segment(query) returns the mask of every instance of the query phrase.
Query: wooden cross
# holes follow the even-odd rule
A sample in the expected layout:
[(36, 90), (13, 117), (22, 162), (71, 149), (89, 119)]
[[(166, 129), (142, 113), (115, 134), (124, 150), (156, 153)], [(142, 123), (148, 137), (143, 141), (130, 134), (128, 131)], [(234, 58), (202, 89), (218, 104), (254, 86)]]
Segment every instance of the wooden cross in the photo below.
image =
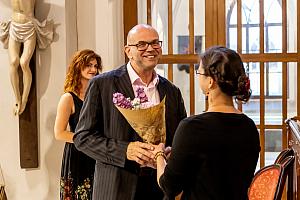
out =
[[(20, 160), (20, 164), (21, 168), (38, 168), (38, 140), (37, 117), (37, 106), (36, 85), (36, 81), (35, 52), (34, 52), (30, 62), (30, 67), (32, 74), (32, 80), (31, 87), (26, 107), (23, 113), (19, 117), (19, 132)], [(20, 86), (20, 91), (23, 91), (22, 74), (21, 66), (19, 68)]]

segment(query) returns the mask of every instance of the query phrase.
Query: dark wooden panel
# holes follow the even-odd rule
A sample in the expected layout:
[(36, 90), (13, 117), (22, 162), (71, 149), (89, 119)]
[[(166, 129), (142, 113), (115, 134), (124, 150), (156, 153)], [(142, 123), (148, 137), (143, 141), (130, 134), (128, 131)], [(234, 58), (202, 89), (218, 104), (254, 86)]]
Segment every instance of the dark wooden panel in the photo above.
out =
[(299, 58), (297, 53), (261, 53), (257, 54), (242, 54), (241, 56), (244, 62), (297, 62), (300, 58)]
[[(296, 13), (297, 19), (297, 57), (300, 58), (300, 29), (299, 31), (300, 27), (300, 3), (297, 3), (297, 15)], [(300, 70), (297, 70), (297, 116), (300, 116), (300, 80), (299, 82), (300, 74)], [(297, 65), (297, 69), (300, 69), (300, 62), (298, 61)]]
[(123, 18), (124, 26), (124, 46), (126, 43), (127, 35), (129, 31), (133, 26), (137, 25), (138, 21), (137, 3), (137, 0), (125, 0), (123, 5), (124, 19)]
[[(173, 7), (172, 0), (168, 0), (168, 54), (173, 54)], [(168, 80), (172, 82), (173, 82), (173, 66), (172, 64), (168, 64)]]
[(198, 55), (184, 54), (179, 54), (181, 55), (176, 54), (176, 55), (169, 54), (167, 55), (162, 55), (162, 56), (159, 61), (160, 64), (183, 64), (192, 63), (196, 64), (199, 63), (199, 57)]
[(151, 12), (152, 9), (151, 0), (147, 0), (147, 24), (152, 25), (152, 21)]
[[(243, 62), (297, 62), (300, 58), (297, 53), (266, 53), (262, 54), (240, 54), (241, 58), (242, 58)], [(184, 54), (186, 55), (180, 54), (181, 55), (175, 54), (177, 55), (171, 54), (167, 54), (169, 55), (163, 55), (160, 60), (159, 63), (164, 64), (175, 64), (184, 63), (182, 64), (189, 63), (195, 63), (193, 64), (199, 63), (199, 55), (193, 54)]]
[[(286, 0), (282, 0), (282, 49), (283, 53), (287, 53), (287, 4)], [(282, 65), (282, 102), (288, 102), (287, 92), (288, 90), (288, 78), (287, 80), (288, 72), (288, 67), (286, 62), (283, 62)], [(286, 126), (283, 126), (282, 133), (282, 148), (285, 149), (287, 148), (287, 133)], [(287, 118), (287, 111), (288, 113), (287, 107), (287, 103), (282, 103), (282, 119), (288, 119)], [(283, 121), (282, 123), (284, 124), (284, 120)]]
[[(189, 0), (189, 54), (195, 54), (194, 39), (195, 38), (194, 31), (194, 20), (194, 0)], [(190, 95), (190, 115), (194, 115), (195, 113), (195, 91), (194, 68), (194, 64), (190, 64), (189, 67), (189, 81), (190, 85), (189, 89)]]
[[(32, 82), (30, 91), (26, 108), (23, 113), (19, 117), (19, 133), (20, 155), (20, 164), (21, 168), (38, 168), (38, 140), (37, 117), (37, 104), (36, 85), (36, 81), (35, 58), (35, 51), (30, 62), (30, 66), (32, 74)], [(20, 92), (23, 90), (23, 86), (22, 81), (20, 81)], [(20, 80), (22, 79), (22, 73), (20, 69), (19, 74)]]
[[(138, 21), (138, 15), (137, 4), (137, 0), (124, 0), (123, 5), (123, 15), (124, 33), (124, 45), (126, 45), (127, 41), (127, 35), (130, 30), (133, 26), (137, 25)], [(125, 56), (125, 57), (125, 61), (127, 64), (128, 60), (127, 56)]]

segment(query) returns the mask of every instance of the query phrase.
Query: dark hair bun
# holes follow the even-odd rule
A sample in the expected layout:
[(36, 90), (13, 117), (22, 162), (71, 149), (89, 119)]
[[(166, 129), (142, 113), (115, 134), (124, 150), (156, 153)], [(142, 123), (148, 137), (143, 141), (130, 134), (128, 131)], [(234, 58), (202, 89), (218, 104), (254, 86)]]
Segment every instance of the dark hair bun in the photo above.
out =
[(243, 104), (248, 101), (251, 95), (250, 82), (249, 77), (246, 75), (243, 63), (238, 53), (232, 50), (225, 47), (219, 46), (215, 46), (208, 49), (201, 55), (201, 59), (203, 66), (205, 74), (211, 77), (216, 81), (222, 92), (230, 96), (235, 96), (235, 99), (242, 101)]

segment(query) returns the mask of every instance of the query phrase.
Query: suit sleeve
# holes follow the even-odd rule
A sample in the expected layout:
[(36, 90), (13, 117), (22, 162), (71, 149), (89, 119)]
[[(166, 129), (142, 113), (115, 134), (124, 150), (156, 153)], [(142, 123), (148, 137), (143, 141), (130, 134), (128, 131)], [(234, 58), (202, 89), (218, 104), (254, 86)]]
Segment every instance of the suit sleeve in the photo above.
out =
[(101, 96), (101, 89), (100, 80), (96, 79), (92, 79), (87, 89), (86, 95), (81, 112), (73, 140), (76, 148), (89, 156), (94, 159), (103, 163), (114, 165), (120, 167), (124, 167), (126, 159), (126, 153), (129, 142), (106, 137), (105, 138), (103, 127), (104, 122), (103, 109), (103, 104)]

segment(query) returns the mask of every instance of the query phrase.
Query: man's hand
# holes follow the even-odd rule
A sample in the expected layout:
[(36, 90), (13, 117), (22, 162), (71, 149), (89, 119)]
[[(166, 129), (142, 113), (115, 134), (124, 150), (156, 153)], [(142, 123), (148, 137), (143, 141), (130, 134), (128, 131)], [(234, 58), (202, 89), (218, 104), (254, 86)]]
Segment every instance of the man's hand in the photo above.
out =
[(156, 163), (153, 158), (152, 161), (145, 163), (145, 165), (141, 165), (141, 167), (149, 167), (155, 169), (156, 169)]
[(155, 155), (151, 152), (154, 150), (154, 147), (150, 144), (140, 142), (136, 141), (138, 142), (130, 142), (127, 148), (127, 153), (126, 151), (127, 159), (130, 160), (134, 161), (136, 162), (143, 166), (143, 165), (147, 165), (150, 161), (151, 163)]
[(164, 152), (165, 154), (165, 144), (163, 143), (161, 143), (157, 145), (153, 145), (154, 147), (153, 154), (155, 155), (159, 152)]

